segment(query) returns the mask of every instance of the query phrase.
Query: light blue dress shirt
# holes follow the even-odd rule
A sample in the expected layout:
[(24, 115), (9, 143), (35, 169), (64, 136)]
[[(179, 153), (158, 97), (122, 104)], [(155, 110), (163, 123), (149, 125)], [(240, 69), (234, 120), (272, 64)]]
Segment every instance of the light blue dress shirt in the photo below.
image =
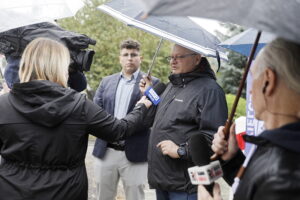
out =
[(125, 117), (127, 113), (129, 104), (131, 99), (132, 91), (133, 93), (134, 86), (137, 80), (137, 75), (138, 77), (139, 70), (137, 70), (137, 71), (133, 73), (130, 80), (125, 77), (121, 71), (120, 75), (121, 77), (117, 87), (115, 102), (114, 115), (116, 118), (120, 119)]

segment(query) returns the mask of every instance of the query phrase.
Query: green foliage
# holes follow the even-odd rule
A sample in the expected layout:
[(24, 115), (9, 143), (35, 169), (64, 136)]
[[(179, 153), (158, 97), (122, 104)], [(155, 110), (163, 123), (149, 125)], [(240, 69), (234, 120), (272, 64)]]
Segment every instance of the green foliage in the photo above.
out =
[[(243, 74), (247, 59), (247, 57), (229, 50), (228, 57), (229, 61), (227, 63), (223, 63), (218, 76), (218, 81), (226, 93), (235, 94), (237, 93), (241, 78), (242, 79)], [(245, 30), (241, 27), (236, 25), (230, 24), (222, 24), (224, 27), (228, 29), (227, 34), (225, 35), (217, 31), (217, 35), (224, 40), (225, 40)], [(242, 93), (242, 96), (245, 97), (245, 87)]]
[[(93, 91), (98, 87), (99, 83), (103, 77), (120, 71), (121, 67), (119, 63), (119, 45), (121, 41), (130, 38), (137, 40), (141, 43), (141, 48), (143, 59), (141, 69), (146, 72), (152, 61), (152, 58), (155, 52), (160, 39), (160, 38), (149, 34), (141, 30), (127, 26), (123, 23), (95, 8), (105, 2), (102, 0), (87, 0), (85, 3), (85, 7), (77, 13), (75, 17), (65, 19), (58, 21), (59, 25), (65, 29), (84, 34), (97, 41), (96, 45), (91, 47), (96, 53), (94, 57), (90, 72), (86, 73), (89, 85)], [(169, 54), (171, 46), (170, 42), (164, 41), (156, 60), (152, 73), (153, 76), (159, 77), (162, 81), (167, 82), (167, 78), (169, 74), (169, 65), (165, 58)]]
[[(241, 97), (239, 100), (238, 105), (236, 109), (235, 117), (233, 118), (237, 118), (241, 116), (246, 116), (246, 99), (245, 99)], [(226, 97), (228, 109), (229, 115), (230, 113), (235, 99), (235, 95), (229, 94), (227, 94)]]
[[(237, 94), (238, 88), (244, 72), (244, 69), (246, 61), (246, 57), (245, 57), (233, 52), (228, 53), (229, 62), (224, 64), (222, 68), (220, 69), (220, 73), (219, 82), (223, 89), (224, 89), (225, 93), (236, 94)], [(245, 88), (242, 92), (242, 97), (245, 97)]]

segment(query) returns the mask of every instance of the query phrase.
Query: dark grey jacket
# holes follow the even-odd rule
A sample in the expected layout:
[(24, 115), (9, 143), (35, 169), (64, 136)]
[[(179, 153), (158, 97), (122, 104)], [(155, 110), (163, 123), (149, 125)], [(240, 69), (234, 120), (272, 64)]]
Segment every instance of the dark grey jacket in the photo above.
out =
[(212, 72), (205, 72), (195, 71), (187, 74), (171, 75), (169, 78), (170, 82), (161, 97), (163, 99), (158, 106), (150, 137), (149, 145), (148, 158), (149, 167), (148, 174), (149, 183), (152, 188), (170, 191), (174, 191), (187, 192), (191, 193), (196, 192), (196, 187), (191, 184), (186, 168), (193, 166), (193, 164), (190, 160), (176, 159), (163, 155), (160, 150), (156, 145), (163, 140), (170, 140), (179, 145), (186, 142), (194, 134), (205, 134), (210, 142), (219, 125), (224, 125), (227, 118), (227, 106), (224, 92), (216, 82)]
[[(247, 167), (234, 196), (234, 200), (281, 200), (285, 199), (292, 200), (296, 200), (300, 199), (300, 126), (300, 122), (289, 124), (277, 129), (269, 130), (263, 132), (258, 137), (250, 136), (245, 137), (246, 141), (257, 145), (257, 148), (252, 157)], [(243, 157), (239, 154), (232, 160), (235, 164), (235, 166), (229, 162), (227, 167), (226, 164), (223, 169), (226, 173), (225, 178), (231, 178), (230, 182), (232, 183), (232, 179), (234, 176), (230, 175), (240, 167), (243, 161)]]
[(37, 200), (83, 200), (87, 199), (87, 192), (88, 186), (86, 170), (84, 161), (87, 148), (88, 138), (88, 133), (92, 134), (97, 137), (110, 141), (119, 140), (131, 135), (143, 120), (144, 112), (148, 109), (143, 105), (135, 109), (122, 120), (118, 120), (106, 112), (100, 107), (85, 98), (85, 95), (77, 93), (73, 90), (64, 88), (57, 84), (49, 81), (32, 81), (27, 83), (15, 84), (11, 92), (7, 94), (0, 96), (0, 154), (3, 158), (3, 162), (0, 166), (0, 200), (7, 200), (24, 199)]

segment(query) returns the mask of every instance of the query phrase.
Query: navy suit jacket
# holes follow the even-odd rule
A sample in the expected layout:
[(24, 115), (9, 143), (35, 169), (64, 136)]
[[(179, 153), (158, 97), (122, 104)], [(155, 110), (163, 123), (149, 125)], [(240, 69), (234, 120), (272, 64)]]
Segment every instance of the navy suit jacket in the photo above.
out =
[[(94, 97), (94, 102), (100, 106), (105, 110), (112, 115), (114, 115), (115, 102), (115, 98), (118, 84), (120, 80), (120, 72), (103, 78), (98, 88)], [(145, 129), (138, 132), (131, 136), (125, 140), (125, 153), (128, 160), (132, 162), (143, 162), (147, 161), (148, 141), (149, 139), (150, 129)], [(139, 89), (139, 84), (140, 80), (145, 73), (139, 72), (131, 97), (127, 113), (132, 111), (136, 103), (142, 96)], [(107, 142), (103, 140), (97, 138), (95, 144), (93, 152), (93, 156), (100, 158), (100, 159), (104, 157), (107, 147)], [(159, 81), (157, 78), (153, 77), (152, 78), (153, 85), (157, 84)]]

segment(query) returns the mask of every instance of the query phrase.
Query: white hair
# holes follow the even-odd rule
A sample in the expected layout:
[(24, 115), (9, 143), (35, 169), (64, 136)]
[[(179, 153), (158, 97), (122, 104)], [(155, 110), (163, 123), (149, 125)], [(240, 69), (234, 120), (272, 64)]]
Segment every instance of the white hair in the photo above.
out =
[(288, 87), (298, 93), (300, 93), (300, 44), (285, 40), (286, 39), (277, 38), (270, 43), (260, 52), (258, 57), (259, 67), (257, 68), (257, 72), (256, 77), (259, 75), (268, 67), (275, 71), (278, 76), (286, 83)]

